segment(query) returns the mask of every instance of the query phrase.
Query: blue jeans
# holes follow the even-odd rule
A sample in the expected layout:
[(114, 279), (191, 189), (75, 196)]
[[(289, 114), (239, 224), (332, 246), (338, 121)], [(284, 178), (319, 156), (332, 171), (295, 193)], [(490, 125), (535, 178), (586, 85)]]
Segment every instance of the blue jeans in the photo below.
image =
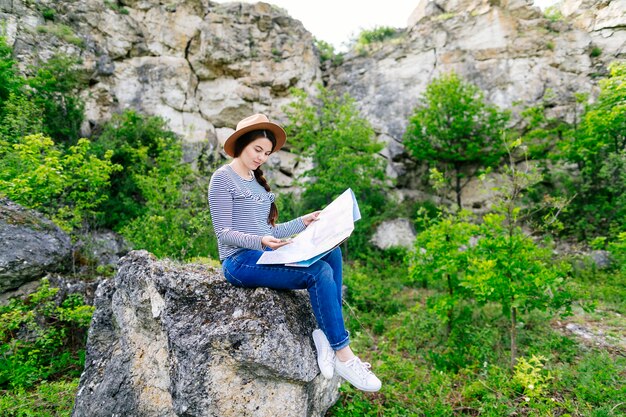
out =
[(309, 267), (292, 267), (281, 264), (255, 264), (263, 252), (258, 250), (244, 249), (225, 259), (222, 264), (224, 274), (228, 282), (236, 286), (249, 288), (262, 287), (285, 290), (308, 289), (311, 305), (319, 327), (325, 334), (332, 348), (338, 350), (349, 345), (349, 335), (345, 328), (342, 312), (342, 260), (340, 248), (336, 248)]

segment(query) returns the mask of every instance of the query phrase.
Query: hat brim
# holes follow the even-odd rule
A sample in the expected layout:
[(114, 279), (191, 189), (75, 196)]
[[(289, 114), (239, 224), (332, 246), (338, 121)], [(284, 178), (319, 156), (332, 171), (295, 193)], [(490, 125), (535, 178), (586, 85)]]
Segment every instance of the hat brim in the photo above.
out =
[(231, 134), (225, 142), (223, 147), (227, 155), (234, 157), (235, 145), (236, 141), (242, 136), (249, 132), (256, 130), (268, 130), (272, 132), (276, 140), (276, 144), (273, 150), (275, 152), (282, 148), (286, 141), (286, 133), (282, 127), (272, 122), (260, 122), (235, 131), (233, 134)]

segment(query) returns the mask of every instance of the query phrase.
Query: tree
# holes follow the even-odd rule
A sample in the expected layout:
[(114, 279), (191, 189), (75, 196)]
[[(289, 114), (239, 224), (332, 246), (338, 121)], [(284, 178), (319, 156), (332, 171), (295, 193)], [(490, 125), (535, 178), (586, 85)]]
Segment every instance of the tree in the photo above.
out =
[[(304, 210), (315, 210), (323, 207), (348, 188), (354, 191), (364, 219), (356, 223), (357, 230), (364, 231), (372, 225), (375, 216), (382, 211), (385, 204), (386, 179), (384, 160), (376, 154), (383, 148), (382, 144), (375, 141), (375, 134), (368, 122), (360, 116), (353, 99), (347, 95), (340, 96), (318, 85), (318, 96), (310, 97), (300, 89), (292, 91), (296, 100), (285, 108), (289, 121), (285, 127), (294, 151), (303, 157), (312, 159), (313, 164), (312, 168), (303, 173), (305, 191), (302, 196)], [(369, 233), (356, 233), (356, 238), (350, 239), (348, 245), (353, 247), (364, 246)]]
[(504, 153), (502, 145), (502, 132), (509, 118), (509, 113), (485, 102), (481, 91), (474, 85), (464, 81), (453, 72), (432, 81), (421, 98), (421, 102), (410, 119), (404, 139), (405, 146), (416, 160), (436, 165), (453, 182), (457, 205), (462, 208), (461, 192), (470, 179), (477, 175), (481, 168), (494, 167), (499, 163)]
[(424, 218), (427, 228), (417, 235), (415, 243), (415, 250), (409, 254), (409, 275), (412, 281), (420, 282), (425, 289), (428, 280), (443, 282), (447, 293), (443, 296), (429, 299), (430, 308), (437, 313), (446, 324), (446, 332), (448, 336), (452, 333), (454, 318), (454, 309), (462, 298), (468, 298), (467, 289), (461, 285), (466, 270), (472, 255), (471, 248), (472, 240), (478, 233), (478, 226), (468, 221), (468, 213), (461, 212), (457, 214), (449, 214), (435, 221)]
[(569, 263), (555, 261), (550, 247), (537, 245), (521, 228), (523, 221), (520, 204), (522, 193), (542, 179), (527, 162), (524, 170), (518, 169), (512, 155), (514, 148), (521, 146), (521, 139), (512, 144), (509, 153), (509, 163), (504, 170), (506, 176), (503, 185), (498, 188), (499, 196), (495, 206), (496, 212), (485, 215), (479, 229), (479, 237), (472, 251), (473, 257), (469, 263), (467, 272), (461, 285), (467, 288), (480, 303), (496, 302), (501, 306), (503, 315), (508, 318), (510, 325), (511, 368), (515, 365), (517, 354), (517, 328), (520, 315), (536, 309), (543, 311), (550, 309), (555, 310), (565, 306), (568, 310), (572, 298), (565, 289), (565, 280), (570, 269)]
[(626, 63), (615, 63), (610, 66), (610, 76), (600, 81), (600, 93), (595, 103), (588, 105), (577, 129), (570, 131), (563, 147), (565, 161), (576, 163), (580, 172), (579, 176), (569, 180), (570, 193), (576, 194), (566, 215), (571, 232), (578, 232), (582, 238), (600, 235), (610, 235), (615, 236), (622, 231), (626, 231)]

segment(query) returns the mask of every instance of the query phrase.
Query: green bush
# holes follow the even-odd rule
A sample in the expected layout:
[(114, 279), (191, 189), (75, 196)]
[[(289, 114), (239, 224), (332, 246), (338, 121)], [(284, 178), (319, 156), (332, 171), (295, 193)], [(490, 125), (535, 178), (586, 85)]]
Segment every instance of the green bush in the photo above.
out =
[(42, 382), (35, 388), (31, 390), (27, 390), (20, 388), (10, 391), (0, 391), (0, 415), (7, 417), (70, 417), (79, 381), (77, 378), (69, 381)]
[(87, 77), (78, 67), (78, 60), (60, 55), (54, 56), (47, 61), (40, 63), (38, 67), (28, 68), (31, 75), (22, 76), (17, 73), (16, 64), (12, 56), (12, 50), (6, 43), (6, 39), (0, 36), (0, 135), (10, 142), (16, 142), (21, 135), (42, 133), (54, 139), (56, 143), (63, 145), (74, 145), (80, 137), (80, 127), (83, 120), (84, 106), (78, 95), (81, 89), (87, 86)]
[(474, 85), (465, 81), (453, 72), (433, 80), (428, 86), (413, 114), (410, 118), (404, 137), (405, 147), (416, 161), (429, 164), (445, 174), (445, 180), (455, 192), (457, 205), (462, 208), (461, 194), (463, 189), (471, 179), (479, 174), (479, 169), (488, 169), (498, 166), (505, 154), (503, 143), (503, 132), (509, 117), (509, 113), (485, 102), (482, 92)]
[(45, 278), (36, 292), (23, 299), (13, 298), (7, 306), (0, 307), (0, 354), (2, 358), (0, 362), (0, 389), (27, 389), (44, 380), (50, 381), (78, 377), (83, 369), (87, 332), (94, 308), (84, 304), (82, 296), (73, 293), (60, 301), (55, 300), (59, 289), (51, 287)]
[(66, 153), (59, 149), (49, 137), (39, 134), (27, 136), (14, 145), (0, 141), (0, 193), (7, 196), (14, 201), (27, 207), (35, 209), (47, 215), (67, 231), (81, 227), (84, 223), (98, 214), (97, 208), (108, 197), (106, 192), (111, 174), (120, 168), (110, 162), (111, 152), (106, 152), (101, 159), (91, 154), (91, 143), (86, 139), (82, 139), (74, 146), (70, 146)]
[(563, 140), (558, 142), (558, 159), (564, 163), (576, 166), (579, 175), (572, 175), (568, 172), (553, 175), (552, 182), (564, 185), (554, 190), (547, 190), (550, 196), (565, 197), (571, 201), (560, 215), (563, 226), (562, 235), (577, 237), (580, 241), (590, 240), (598, 235), (613, 239), (621, 232), (626, 231), (626, 140), (623, 133), (626, 129), (626, 63), (615, 63), (610, 66), (610, 75), (599, 82), (600, 86), (600, 93), (597, 99), (585, 108), (579, 124), (574, 126), (563, 134)]
[(386, 41), (384, 40), (392, 38), (398, 33), (398, 30), (392, 27), (381, 26), (383, 27), (376, 27), (370, 30), (364, 30), (360, 33), (358, 37), (357, 44), (363, 46), (369, 45), (373, 43)]
[(310, 158), (314, 167), (303, 173), (300, 184), (304, 189), (301, 206), (304, 211), (320, 210), (349, 187), (354, 191), (363, 218), (355, 224), (355, 232), (344, 247), (345, 255), (349, 257), (365, 251), (369, 245), (368, 240), (373, 231), (373, 226), (386, 205), (385, 193), (389, 188), (385, 174), (385, 161), (376, 154), (384, 147), (381, 143), (376, 142), (374, 132), (369, 123), (359, 115), (354, 99), (346, 95), (341, 96), (319, 85), (317, 97), (309, 97), (303, 90), (292, 90), (296, 100), (285, 109), (290, 122), (285, 127), (294, 151), (301, 157)]
[(187, 259), (199, 256), (217, 256), (217, 245), (206, 202), (207, 181), (192, 170), (190, 165), (182, 162), (182, 146), (179, 138), (165, 127), (165, 123), (161, 118), (142, 116), (132, 110), (113, 117), (104, 127), (94, 145), (100, 155), (111, 153), (111, 160), (123, 168), (111, 177), (110, 197), (100, 206), (100, 212), (107, 215), (100, 219), (101, 225), (117, 231), (131, 241), (136, 249), (145, 249), (160, 257), (170, 257), (178, 259)]

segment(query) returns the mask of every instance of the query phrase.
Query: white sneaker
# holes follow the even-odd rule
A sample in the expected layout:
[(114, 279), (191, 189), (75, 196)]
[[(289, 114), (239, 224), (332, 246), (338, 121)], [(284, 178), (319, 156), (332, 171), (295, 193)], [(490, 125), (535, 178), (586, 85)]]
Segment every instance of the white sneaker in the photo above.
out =
[(313, 331), (313, 339), (317, 352), (317, 359), (318, 365), (323, 376), (328, 379), (332, 379), (335, 365), (334, 358), (335, 360), (335, 354), (322, 330), (317, 329)]
[(358, 389), (363, 391), (372, 392), (378, 391), (381, 387), (381, 381), (369, 370), (371, 366), (368, 362), (363, 362), (357, 357), (356, 357), (345, 362), (340, 361), (338, 358), (335, 358), (335, 369), (338, 374)]

